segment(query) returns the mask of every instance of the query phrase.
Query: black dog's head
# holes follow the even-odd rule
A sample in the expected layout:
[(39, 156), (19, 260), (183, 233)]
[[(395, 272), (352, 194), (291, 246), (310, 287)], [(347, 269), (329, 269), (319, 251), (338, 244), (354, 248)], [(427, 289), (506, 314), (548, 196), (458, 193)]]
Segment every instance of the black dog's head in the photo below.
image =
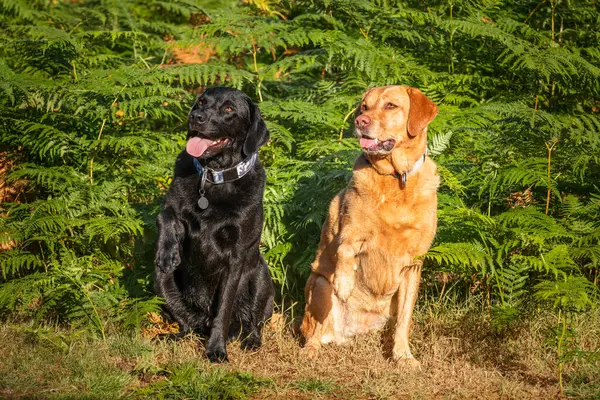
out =
[(258, 108), (247, 95), (238, 90), (224, 87), (214, 87), (207, 90), (196, 99), (188, 118), (188, 130), (186, 151), (190, 155), (199, 159), (205, 165), (215, 168), (226, 168), (234, 165), (255, 152), (269, 140), (269, 133)]

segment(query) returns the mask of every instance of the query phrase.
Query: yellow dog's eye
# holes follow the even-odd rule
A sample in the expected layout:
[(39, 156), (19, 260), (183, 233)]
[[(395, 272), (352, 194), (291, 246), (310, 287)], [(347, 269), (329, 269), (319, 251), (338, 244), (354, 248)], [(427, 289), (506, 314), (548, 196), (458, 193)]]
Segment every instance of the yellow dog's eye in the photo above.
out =
[(229, 106), (225, 106), (227, 107), (224, 107), (224, 111), (228, 112), (228, 113), (233, 111), (233, 108)]
[(366, 111), (368, 108), (366, 104), (364, 103), (362, 104), (361, 105), (361, 111)]
[(387, 103), (385, 107), (385, 109), (393, 109), (398, 107), (395, 104), (391, 103)]

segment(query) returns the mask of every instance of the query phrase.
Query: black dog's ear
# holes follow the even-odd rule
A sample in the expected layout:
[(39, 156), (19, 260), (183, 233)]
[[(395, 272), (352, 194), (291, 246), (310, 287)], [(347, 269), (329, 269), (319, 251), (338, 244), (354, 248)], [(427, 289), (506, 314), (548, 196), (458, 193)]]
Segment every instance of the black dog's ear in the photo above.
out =
[(269, 132), (257, 106), (250, 100), (248, 100), (250, 115), (251, 125), (247, 133), (243, 148), (243, 151), (246, 157), (250, 156), (252, 154), (257, 152), (260, 147), (267, 143), (270, 137)]

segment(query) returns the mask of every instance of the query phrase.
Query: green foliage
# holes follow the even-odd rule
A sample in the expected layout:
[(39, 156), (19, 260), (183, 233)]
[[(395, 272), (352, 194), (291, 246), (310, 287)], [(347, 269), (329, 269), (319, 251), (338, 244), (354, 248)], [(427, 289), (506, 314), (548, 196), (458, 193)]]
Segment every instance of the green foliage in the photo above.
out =
[(18, 393), (17, 396), (34, 399), (110, 399), (123, 398), (126, 388), (136, 383), (136, 379), (114, 362), (118, 357), (107, 349), (106, 342), (94, 341), (88, 330), (65, 331), (55, 326), (50, 327), (42, 325), (34, 328), (26, 325), (18, 326), (3, 326), (0, 332), (0, 337), (6, 345), (0, 346), (0, 351), (3, 357), (3, 372), (0, 376), (0, 386), (5, 393), (10, 391), (11, 395), (3, 395), (3, 397), (15, 396), (11, 393)]
[(303, 393), (311, 394), (316, 395), (329, 393), (335, 390), (335, 385), (330, 381), (325, 381), (317, 379), (308, 379), (306, 380), (302, 380), (295, 382), (293, 386)]
[(191, 96), (181, 86), (194, 83), (189, 68), (183, 71), (181, 79), (174, 70), (147, 69), (144, 58), (161, 56), (165, 45), (159, 35), (130, 25), (145, 12), (133, 3), (113, 9), (99, 3), (77, 6), (60, 2), (26, 6), (21, 3), (2, 2), (0, 28), (0, 74), (7, 78), (1, 88), (6, 96), (1, 96), (0, 143), (7, 157), (14, 158), (17, 166), (7, 177), (9, 183), (26, 180), (29, 201), (2, 204), (1, 241), (5, 248), (0, 255), (1, 280), (0, 311), (89, 325), (103, 336), (108, 322), (121, 321), (126, 325), (139, 326), (147, 311), (159, 311), (160, 302), (148, 290), (151, 253), (145, 246), (143, 234), (152, 232), (152, 213), (170, 175), (172, 159), (163, 154), (175, 154), (182, 134), (177, 131)]
[(205, 372), (194, 362), (186, 362), (181, 365), (170, 367), (166, 365), (167, 378), (153, 383), (144, 388), (137, 390), (136, 394), (132, 397), (141, 399), (150, 398), (173, 399), (187, 398), (202, 399), (245, 399), (259, 388), (269, 385), (270, 381), (258, 379), (247, 373), (234, 372), (234, 373), (219, 369), (209, 372)]
[(429, 148), (443, 178), (439, 198), (439, 230), (434, 246), (425, 257), (425, 279), (446, 271), (455, 279), (454, 291), (483, 291), (498, 330), (513, 322), (528, 305), (549, 301), (571, 310), (597, 305), (600, 241), (600, 13), (595, 2), (522, 1), (462, 2), (319, 1), (273, 2), (200, 1), (34, 2), (0, 1), (0, 147), (17, 161), (8, 182), (26, 181), (29, 194), (18, 201), (2, 203), (0, 224), (1, 312), (89, 324), (103, 335), (109, 320), (137, 326), (147, 311), (159, 309), (150, 289), (155, 214), (170, 182), (174, 157), (184, 146), (185, 118), (195, 92), (215, 84), (237, 87), (258, 101), (273, 138), (260, 154), (268, 172), (263, 250), (284, 301), (299, 302), (330, 200), (347, 183), (358, 148), (349, 124), (359, 97), (368, 87), (390, 84), (417, 86), (439, 105), (440, 113), (429, 128)]

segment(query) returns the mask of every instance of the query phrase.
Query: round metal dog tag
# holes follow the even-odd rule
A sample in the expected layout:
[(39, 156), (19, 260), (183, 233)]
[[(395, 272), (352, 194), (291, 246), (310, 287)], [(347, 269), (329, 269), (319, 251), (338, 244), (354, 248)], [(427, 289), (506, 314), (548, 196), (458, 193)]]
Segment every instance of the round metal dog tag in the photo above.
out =
[(206, 209), (209, 205), (209, 203), (206, 197), (200, 197), (198, 201), (198, 205), (202, 210)]

